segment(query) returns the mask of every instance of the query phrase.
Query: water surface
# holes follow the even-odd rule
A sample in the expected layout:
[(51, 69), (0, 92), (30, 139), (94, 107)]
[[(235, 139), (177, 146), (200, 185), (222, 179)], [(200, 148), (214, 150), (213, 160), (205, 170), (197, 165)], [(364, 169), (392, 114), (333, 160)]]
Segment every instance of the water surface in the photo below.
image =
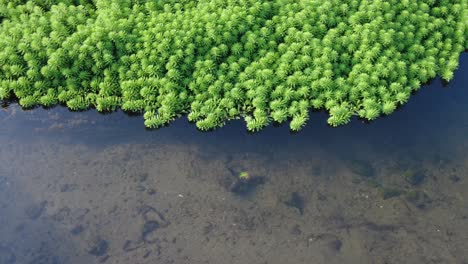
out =
[[(0, 264), (23, 263), (285, 263), (468, 263), (468, 154), (468, 54), (464, 53), (453, 81), (447, 85), (437, 78), (410, 99), (409, 103), (390, 116), (368, 123), (358, 119), (346, 126), (331, 128), (326, 125), (327, 114), (320, 112), (312, 113), (309, 123), (300, 133), (291, 134), (287, 125), (268, 128), (259, 133), (249, 134), (241, 120), (229, 122), (225, 127), (209, 133), (200, 132), (184, 118), (178, 119), (168, 127), (153, 131), (145, 130), (141, 116), (128, 116), (121, 112), (104, 115), (91, 111), (73, 113), (62, 107), (45, 110), (41, 108), (25, 111), (13, 102), (0, 110)], [(245, 170), (253, 180), (249, 183), (238, 183), (238, 174)]]

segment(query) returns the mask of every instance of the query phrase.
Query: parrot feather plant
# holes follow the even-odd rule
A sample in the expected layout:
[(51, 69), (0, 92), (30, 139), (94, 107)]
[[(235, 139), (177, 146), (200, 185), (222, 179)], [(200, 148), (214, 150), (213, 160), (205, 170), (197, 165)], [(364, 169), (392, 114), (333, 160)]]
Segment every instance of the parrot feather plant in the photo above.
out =
[(449, 81), (453, 78), (461, 53), (468, 48), (467, 0), (346, 0), (169, 0), (165, 1), (147, 0), (49, 0), (0, 0), (0, 100), (16, 97), (23, 108), (62, 104), (76, 111), (94, 108), (100, 111), (113, 111), (119, 108), (130, 112), (143, 113), (146, 127), (158, 128), (185, 114), (201, 130), (210, 130), (224, 125), (227, 120), (244, 118), (248, 130), (259, 131), (273, 122), (289, 122), (291, 130), (298, 131), (306, 125), (311, 109), (328, 111), (328, 125), (335, 126), (346, 124), (355, 116), (370, 120), (393, 113), (399, 106), (408, 102), (412, 93), (420, 88), (422, 84), (437, 76)]

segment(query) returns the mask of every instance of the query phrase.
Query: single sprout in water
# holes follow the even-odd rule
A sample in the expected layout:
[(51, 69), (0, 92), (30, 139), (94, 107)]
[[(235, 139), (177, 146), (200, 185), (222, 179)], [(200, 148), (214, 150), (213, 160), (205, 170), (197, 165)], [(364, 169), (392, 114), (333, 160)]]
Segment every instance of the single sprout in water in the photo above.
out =
[(239, 178), (242, 180), (248, 180), (249, 178), (250, 177), (248, 172), (244, 171), (239, 173)]

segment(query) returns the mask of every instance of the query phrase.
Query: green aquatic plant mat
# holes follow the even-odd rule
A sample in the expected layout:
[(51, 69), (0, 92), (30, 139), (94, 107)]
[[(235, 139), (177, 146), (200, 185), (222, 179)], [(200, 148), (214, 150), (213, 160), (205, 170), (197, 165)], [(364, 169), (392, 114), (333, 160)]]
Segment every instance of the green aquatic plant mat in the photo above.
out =
[(144, 113), (145, 125), (152, 128), (159, 127), (184, 114), (203, 131), (222, 126), (229, 119), (244, 118), (249, 130), (256, 131), (273, 122), (290, 122), (290, 129), (299, 131), (305, 124), (311, 109), (324, 109), (330, 113), (328, 122), (332, 127), (347, 123), (355, 115), (370, 120), (390, 114), (400, 105), (404, 104), (421, 85), (437, 75), (448, 81), (452, 79), (461, 53), (468, 47), (467, 34), (467, 0), (278, 0), (270, 1), (248, 0), (122, 0), (118, 1), (110, 0), (0, 0), (0, 100), (15, 96), (22, 107), (49, 106), (61, 103), (73, 110), (83, 110), (93, 107), (100, 111), (110, 111), (120, 108), (127, 111)]

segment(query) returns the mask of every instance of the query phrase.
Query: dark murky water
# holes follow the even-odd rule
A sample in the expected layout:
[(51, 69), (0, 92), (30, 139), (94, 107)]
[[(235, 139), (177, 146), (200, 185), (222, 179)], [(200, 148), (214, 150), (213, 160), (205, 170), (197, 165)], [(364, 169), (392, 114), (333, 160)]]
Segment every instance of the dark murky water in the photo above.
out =
[[(439, 78), (426, 86), (395, 114), (368, 124), (359, 120), (335, 129), (327, 127), (325, 113), (314, 113), (305, 129), (297, 134), (290, 134), (288, 127), (269, 128), (257, 134), (248, 134), (242, 121), (231, 122), (223, 128), (209, 133), (201, 133), (183, 117), (169, 127), (155, 131), (145, 131), (141, 116), (129, 117), (122, 113), (100, 115), (94, 111), (71, 113), (60, 107), (48, 110), (38, 109), (23, 112), (15, 103), (0, 110), (0, 264), (25, 263), (355, 263), (468, 263), (468, 105), (468, 54), (464, 53), (454, 81), (444, 85)], [(239, 172), (248, 172), (249, 179), (239, 180)]]

